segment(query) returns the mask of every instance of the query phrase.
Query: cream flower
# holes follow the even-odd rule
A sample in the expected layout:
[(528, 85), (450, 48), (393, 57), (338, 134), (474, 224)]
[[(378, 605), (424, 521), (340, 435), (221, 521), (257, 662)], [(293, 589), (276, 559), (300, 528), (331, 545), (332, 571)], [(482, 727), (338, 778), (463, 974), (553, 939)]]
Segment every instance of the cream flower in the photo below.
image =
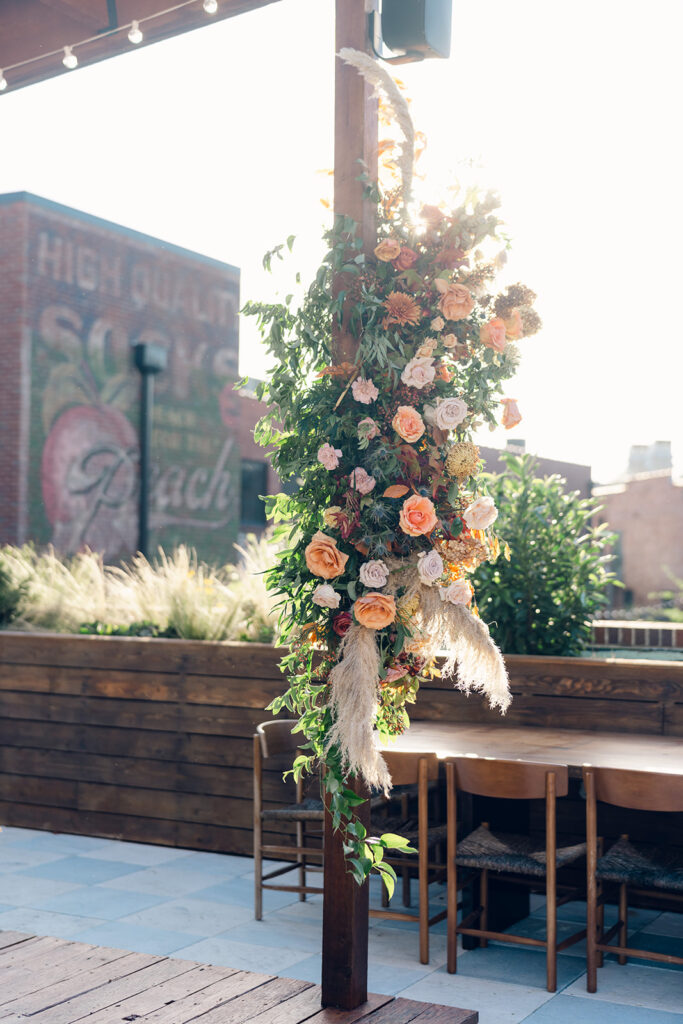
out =
[(427, 553), (423, 552), (418, 555), (417, 571), (421, 582), (427, 586), (431, 586), (442, 576), (444, 569), (444, 564), (442, 559), (438, 552), (433, 549)]
[(429, 357), (433, 354), (434, 350), (438, 344), (438, 339), (434, 338), (427, 338), (417, 351), (417, 356), (424, 357)]
[(465, 605), (471, 602), (473, 595), (473, 589), (470, 583), (464, 578), (458, 578), (447, 587), (440, 589), (439, 594), (442, 601), (457, 605)]
[(335, 469), (339, 464), (339, 458), (342, 454), (341, 450), (333, 448), (329, 443), (326, 443), (319, 449), (317, 457), (319, 462), (329, 471)]
[(319, 606), (335, 609), (339, 607), (340, 601), (340, 596), (330, 584), (322, 584), (317, 586), (312, 596), (313, 602)]
[(389, 570), (385, 563), (381, 560), (371, 560), (361, 565), (359, 572), (359, 578), (361, 583), (365, 586), (370, 588), (379, 589), (386, 585), (389, 575)]
[(453, 429), (463, 422), (467, 416), (469, 411), (465, 402), (461, 399), (454, 397), (449, 397), (439, 400), (437, 403), (435, 414), (435, 423), (438, 428), (445, 431)]
[(498, 515), (498, 511), (492, 498), (488, 496), (481, 496), (469, 505), (465, 510), (463, 514), (463, 518), (466, 524), (470, 529), (477, 530), (482, 530), (488, 528), (496, 519)]
[(365, 495), (371, 492), (374, 488), (376, 484), (376, 479), (368, 474), (364, 468), (360, 467), (356, 467), (350, 475), (351, 486), (361, 494)]
[(430, 325), (431, 329), (437, 332), (442, 331), (445, 325), (445, 322), (441, 316), (437, 316), (432, 320)]
[(363, 404), (369, 404), (377, 399), (379, 393), (371, 378), (365, 379), (360, 377), (354, 380), (351, 387), (354, 399)]
[(454, 348), (458, 343), (456, 335), (452, 333), (443, 336), (441, 340), (445, 348)]
[(407, 386), (414, 387), (420, 389), (433, 381), (435, 376), (434, 360), (432, 357), (418, 356), (410, 360), (405, 367), (401, 375), (401, 381)]

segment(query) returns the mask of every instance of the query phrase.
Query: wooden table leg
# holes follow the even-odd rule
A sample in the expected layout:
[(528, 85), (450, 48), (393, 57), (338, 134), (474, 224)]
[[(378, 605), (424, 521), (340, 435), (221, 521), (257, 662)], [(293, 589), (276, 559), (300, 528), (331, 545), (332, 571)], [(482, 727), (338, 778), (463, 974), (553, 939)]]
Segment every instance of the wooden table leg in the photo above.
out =
[[(325, 814), (323, 925), (322, 950), (322, 1006), (349, 1010), (354, 1009), (367, 1000), (368, 931), (369, 882), (359, 886), (347, 869), (340, 834), (333, 832), (330, 811)], [(358, 818), (369, 829), (370, 806), (367, 802), (357, 808)], [(367, 797), (368, 793), (357, 780), (353, 780), (347, 785), (360, 795)]]

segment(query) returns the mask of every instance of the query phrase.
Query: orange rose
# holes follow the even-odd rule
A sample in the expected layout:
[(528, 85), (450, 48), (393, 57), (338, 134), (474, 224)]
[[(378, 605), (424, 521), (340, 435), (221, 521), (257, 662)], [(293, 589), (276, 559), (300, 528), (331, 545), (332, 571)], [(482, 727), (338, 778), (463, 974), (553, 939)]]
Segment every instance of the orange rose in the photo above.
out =
[(395, 598), (379, 593), (371, 593), (357, 599), (353, 608), (356, 619), (360, 625), (370, 629), (382, 629), (394, 621), (396, 616)]
[(425, 433), (425, 426), (421, 416), (417, 410), (409, 406), (399, 406), (399, 407), (392, 421), (392, 425), (394, 429), (404, 441), (411, 443), (415, 442)]
[(500, 401), (504, 404), (504, 409), (501, 422), (506, 429), (510, 429), (517, 425), (522, 419), (522, 417), (515, 399), (507, 398)]
[(380, 260), (384, 262), (390, 262), (398, 257), (401, 251), (401, 245), (396, 239), (385, 239), (377, 245), (374, 251), (375, 256)]
[(504, 318), (505, 329), (507, 338), (511, 340), (517, 340), (522, 336), (523, 330), (523, 321), (519, 309), (513, 307), (508, 318)]
[(419, 495), (413, 495), (405, 501), (401, 510), (399, 519), (401, 530), (411, 536), (419, 536), (430, 533), (434, 529), (438, 522), (432, 500)]
[(330, 579), (343, 574), (349, 556), (337, 550), (337, 541), (318, 530), (305, 550), (305, 558), (307, 566), (312, 573), (325, 579)]
[(505, 322), (499, 317), (495, 317), (480, 328), (480, 340), (483, 345), (494, 350), (499, 353), (503, 352), (506, 342), (506, 331)]
[(450, 382), (452, 378), (452, 375), (448, 367), (443, 363), (439, 363), (436, 367), (436, 378), (444, 380), (446, 382)]
[(468, 288), (460, 284), (449, 283), (442, 278), (436, 278), (434, 283), (442, 296), (437, 307), (448, 320), (456, 321), (468, 317), (474, 308), (474, 300)]
[(393, 265), (397, 270), (402, 271), (406, 270), (412, 267), (418, 259), (418, 254), (413, 250), (408, 247), (401, 247), (399, 255), (393, 260)]

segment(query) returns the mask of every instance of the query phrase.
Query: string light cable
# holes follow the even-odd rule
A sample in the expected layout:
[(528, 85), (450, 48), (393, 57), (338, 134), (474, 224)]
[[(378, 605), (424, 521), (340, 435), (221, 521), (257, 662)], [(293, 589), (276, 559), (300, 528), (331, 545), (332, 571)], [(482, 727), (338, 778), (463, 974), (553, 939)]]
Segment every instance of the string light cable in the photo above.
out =
[[(143, 41), (142, 25), (191, 6), (197, 6), (199, 0), (182, 0), (184, 1), (150, 15), (110, 29), (47, 53), (43, 53), (0, 69), (0, 93), (6, 91), (11, 85), (11, 72), (34, 63), (42, 62), (51, 58), (60, 58), (65, 67), (71, 71), (79, 65), (78, 55), (74, 52), (77, 48), (99, 40), (127, 32), (130, 44), (137, 45)], [(202, 8), (207, 15), (214, 15), (218, 9), (218, 0), (202, 0)], [(5, 77), (10, 73), (10, 78)]]

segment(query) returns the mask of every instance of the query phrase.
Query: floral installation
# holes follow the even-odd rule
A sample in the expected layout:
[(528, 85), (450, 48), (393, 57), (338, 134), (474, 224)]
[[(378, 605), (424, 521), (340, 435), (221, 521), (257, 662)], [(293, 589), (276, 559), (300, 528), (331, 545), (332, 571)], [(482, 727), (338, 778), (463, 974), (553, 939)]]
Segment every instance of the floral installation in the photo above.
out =
[[(392, 888), (394, 871), (383, 863), (383, 849), (407, 844), (398, 836), (368, 837), (354, 810), (363, 800), (348, 784), (351, 776), (387, 793), (392, 784), (379, 745), (408, 728), (407, 706), (415, 701), (421, 677), (454, 676), (458, 687), (483, 691), (492, 706), (505, 710), (510, 699), (504, 662), (476, 608), (471, 576), (481, 562), (497, 558), (502, 546), (493, 532), (498, 510), (479, 482), (480, 453), (470, 436), (482, 423), (497, 427), (502, 404), (504, 425), (519, 422), (515, 400), (501, 398), (504, 382), (512, 377), (520, 360), (516, 342), (540, 329), (532, 292), (522, 284), (498, 291), (493, 282), (506, 257), (495, 195), (467, 194), (457, 207), (423, 206), (414, 216), (405, 175), (402, 186), (382, 193), (369, 181), (366, 192), (377, 201), (378, 235), (374, 252), (366, 253), (352, 220), (340, 216), (328, 236), (329, 251), (301, 305), (249, 303), (244, 312), (256, 316), (276, 366), (257, 394), (271, 409), (257, 427), (257, 441), (272, 448), (272, 464), (294, 493), (266, 498), (266, 510), (289, 545), (268, 577), (268, 586), (280, 594), (282, 642), (290, 648), (282, 663), (289, 687), (270, 707), (298, 716), (303, 752), (293, 764), (296, 777), (325, 765), (323, 776), (335, 829), (342, 829), (349, 866), (360, 883), (375, 868)], [(341, 54), (397, 104), (394, 81), (366, 55), (346, 50)], [(334, 328), (344, 330), (355, 342), (355, 361), (336, 361), (333, 337)], [(407, 139), (412, 127), (403, 112), (401, 124)]]

